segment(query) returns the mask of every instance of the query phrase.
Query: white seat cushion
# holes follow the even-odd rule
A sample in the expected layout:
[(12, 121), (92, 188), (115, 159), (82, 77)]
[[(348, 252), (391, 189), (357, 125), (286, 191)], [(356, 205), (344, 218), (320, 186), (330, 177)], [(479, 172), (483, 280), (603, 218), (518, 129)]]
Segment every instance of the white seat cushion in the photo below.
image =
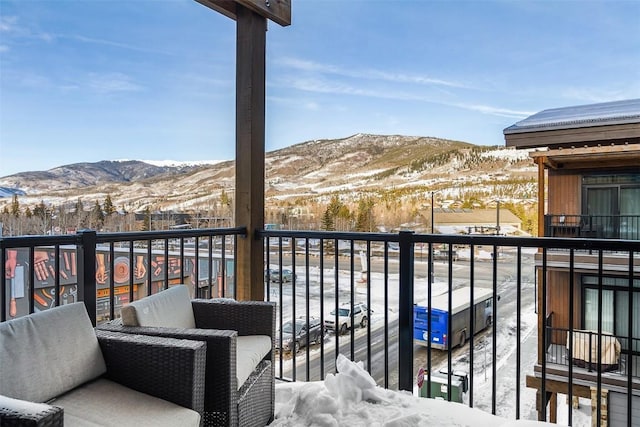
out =
[(236, 371), (238, 386), (239, 390), (241, 387), (260, 362), (272, 349), (272, 342), (270, 336), (260, 335), (252, 335), (248, 336), (241, 336), (237, 337), (236, 357)]
[(168, 427), (183, 426), (200, 426), (200, 414), (190, 409), (128, 388), (106, 379), (98, 379), (55, 399), (48, 403), (64, 408), (64, 418), (65, 426), (78, 427), (101, 426), (105, 427), (140, 426)]
[(181, 328), (195, 328), (195, 321), (191, 304), (191, 300), (188, 289), (186, 285), (179, 285), (130, 303), (121, 309), (122, 321), (123, 325), (128, 326), (166, 327)]

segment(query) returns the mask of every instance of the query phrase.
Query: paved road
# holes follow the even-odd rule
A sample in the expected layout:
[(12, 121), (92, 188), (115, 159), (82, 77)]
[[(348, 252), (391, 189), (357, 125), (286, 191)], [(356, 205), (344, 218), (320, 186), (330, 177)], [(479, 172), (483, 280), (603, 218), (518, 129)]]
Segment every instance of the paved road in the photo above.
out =
[[(354, 330), (354, 354), (351, 353), (351, 332), (338, 338), (341, 352), (355, 360), (367, 361), (371, 357), (372, 375), (379, 385), (385, 385), (385, 376), (387, 376), (387, 387), (397, 388), (397, 309), (389, 304), (388, 350), (385, 354), (385, 334), (383, 313), (374, 313), (370, 328)], [(502, 333), (509, 335), (515, 326), (517, 292), (516, 279), (516, 251), (506, 249), (498, 256), (496, 286), (500, 300), (497, 305), (497, 323), (496, 336)], [(335, 372), (334, 362), (337, 354), (335, 348), (336, 337), (329, 333), (321, 351), (319, 344), (312, 347), (307, 356), (307, 349), (302, 349), (296, 356), (296, 367), (295, 376), (297, 380), (320, 380), (328, 373)], [(294, 294), (290, 284), (272, 286), (272, 296), (279, 301), (280, 293), (291, 305), (295, 294), (296, 317), (305, 315), (307, 295), (312, 306), (319, 307), (320, 289), (317, 273), (311, 275), (308, 290), (304, 274), (299, 274)], [(532, 307), (535, 296), (533, 290), (534, 279), (533, 254), (522, 254), (522, 307)], [(493, 288), (493, 263), (489, 260), (474, 262), (474, 284), (480, 287)], [(474, 337), (474, 357), (478, 359), (487, 353), (492, 360), (492, 347), (493, 327)], [(469, 283), (469, 261), (457, 261), (453, 265), (452, 288), (458, 288)], [(417, 345), (414, 349), (414, 370), (427, 365), (427, 349)], [(329, 310), (334, 306), (335, 286), (331, 284), (324, 287), (323, 292), (324, 308)], [(447, 365), (447, 352), (432, 349), (431, 358), (433, 368)], [(436, 281), (448, 281), (448, 263), (436, 262), (434, 266)], [(284, 354), (282, 360), (283, 377), (293, 378), (291, 356)], [(455, 349), (451, 355), (452, 361), (468, 358), (469, 348), (468, 342), (464, 347)], [(427, 277), (426, 263), (416, 262), (416, 279)], [(383, 260), (372, 259), (371, 272), (384, 272)], [(350, 301), (350, 290), (338, 290), (340, 302)], [(388, 264), (388, 274), (397, 274), (397, 260), (390, 260)], [(340, 260), (338, 269), (350, 270), (351, 261)], [(325, 260), (325, 277), (333, 277), (333, 273), (327, 270), (335, 265)], [(355, 280), (359, 279), (360, 259), (354, 261), (354, 267), (358, 274), (354, 274)], [(310, 257), (309, 265), (311, 270), (319, 265), (318, 259)], [(276, 372), (280, 373), (280, 359), (276, 358)], [(367, 346), (369, 332), (372, 346)], [(307, 377), (307, 357), (309, 362), (309, 377)], [(416, 289), (416, 295), (427, 291)], [(285, 304), (285, 310), (290, 316), (289, 307)], [(482, 348), (482, 354), (477, 354), (478, 348)], [(359, 292), (363, 285), (357, 284)], [(370, 356), (366, 351), (370, 347)], [(283, 260), (285, 266), (290, 264)], [(498, 358), (501, 351), (498, 347)]]

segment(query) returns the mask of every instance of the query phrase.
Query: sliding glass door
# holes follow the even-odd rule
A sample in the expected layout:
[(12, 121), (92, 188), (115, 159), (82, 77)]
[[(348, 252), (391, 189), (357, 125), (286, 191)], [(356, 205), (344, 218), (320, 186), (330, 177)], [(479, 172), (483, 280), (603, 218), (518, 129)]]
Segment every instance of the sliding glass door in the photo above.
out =
[[(634, 280), (634, 287), (630, 294), (628, 286), (628, 279), (606, 277), (602, 278), (602, 311), (601, 324), (602, 332), (615, 335), (619, 340), (623, 350), (631, 349), (635, 352), (640, 352), (640, 280)], [(598, 331), (598, 298), (597, 277), (584, 275), (582, 280), (584, 287), (583, 299), (584, 329), (594, 331)], [(630, 311), (632, 325), (631, 338), (629, 332), (629, 321)], [(629, 296), (631, 296), (631, 312), (629, 305)]]
[(619, 201), (620, 199), (620, 239), (640, 240), (640, 187), (621, 187)]
[(617, 238), (633, 240), (640, 240), (640, 174), (621, 174), (619, 175), (596, 175), (583, 177), (582, 231), (590, 233), (586, 235), (600, 238)]

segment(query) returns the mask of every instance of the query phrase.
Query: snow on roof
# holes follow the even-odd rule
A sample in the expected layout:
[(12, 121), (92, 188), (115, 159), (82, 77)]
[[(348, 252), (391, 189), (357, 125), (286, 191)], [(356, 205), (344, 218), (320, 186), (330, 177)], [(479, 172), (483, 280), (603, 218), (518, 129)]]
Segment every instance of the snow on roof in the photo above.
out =
[(640, 123), (640, 99), (632, 99), (602, 103), (549, 109), (537, 113), (508, 127), (502, 132), (506, 135), (515, 133), (562, 129), (568, 129), (607, 125), (633, 123)]
[(436, 225), (476, 226), (485, 225), (495, 225), (498, 220), (502, 223), (514, 225), (521, 225), (521, 220), (508, 209), (500, 209), (499, 214), (497, 209), (445, 209), (440, 210), (434, 210), (434, 221)]

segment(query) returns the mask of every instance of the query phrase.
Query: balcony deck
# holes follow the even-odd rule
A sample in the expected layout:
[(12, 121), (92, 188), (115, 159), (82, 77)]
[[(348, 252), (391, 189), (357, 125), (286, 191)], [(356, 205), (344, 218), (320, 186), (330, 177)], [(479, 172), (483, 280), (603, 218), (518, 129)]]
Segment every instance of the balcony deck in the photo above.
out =
[[(523, 402), (524, 373), (534, 369), (534, 363), (522, 361), (525, 354), (536, 354), (530, 347), (536, 336), (536, 311), (546, 312), (544, 295), (538, 295), (537, 280), (548, 269), (555, 268), (556, 256), (573, 256), (583, 265), (615, 252), (620, 272), (637, 271), (640, 243), (635, 241), (455, 235), (423, 235), (406, 232), (395, 234), (264, 230), (259, 233), (265, 244), (266, 268), (290, 269), (295, 280), (288, 282), (265, 282), (265, 299), (278, 302), (277, 329), (288, 320), (318, 316), (323, 323), (339, 305), (363, 302), (373, 311), (364, 327), (350, 328), (345, 335), (327, 334), (318, 343), (302, 348), (299, 354), (276, 353), (275, 376), (282, 381), (317, 381), (336, 371), (335, 360), (339, 353), (362, 362), (377, 384), (387, 389), (412, 390), (418, 370), (424, 369), (426, 384), (432, 383), (431, 373), (443, 369), (449, 372), (464, 370), (468, 372), (469, 389), (464, 402), (495, 414), (504, 407), (510, 407), (514, 418), (531, 417), (530, 413), (521, 412)], [(34, 236), (0, 239), (0, 257), (8, 261), (11, 251), (18, 251), (18, 266), (24, 266), (24, 287), (20, 292), (8, 277), (8, 264), (0, 263), (0, 321), (78, 299), (84, 302), (96, 323), (118, 317), (120, 305), (180, 282), (188, 283), (197, 297), (236, 297), (235, 274), (235, 251), (237, 239), (245, 234), (242, 228), (133, 233), (105, 233), (85, 232), (68, 236)], [(443, 351), (414, 345), (413, 308), (415, 303), (471, 284), (475, 287), (490, 289), (495, 301), (492, 326), (475, 335), (470, 334), (462, 347), (449, 347)], [(615, 373), (572, 371), (558, 362), (565, 356), (559, 349), (555, 360), (536, 366), (534, 373), (548, 377), (568, 378), (569, 382), (585, 381), (602, 388)], [(499, 366), (512, 363), (512, 376), (498, 376)], [(632, 393), (636, 391), (637, 359), (632, 357)], [(436, 261), (434, 255), (438, 247), (447, 247), (448, 256)], [(38, 272), (27, 269), (37, 261), (47, 268)], [(503, 387), (509, 387), (510, 402), (503, 402)], [(478, 330), (471, 318), (466, 330)], [(578, 271), (578, 264), (569, 263), (566, 268)], [(453, 337), (457, 331), (450, 329), (446, 336)], [(596, 265), (595, 274), (604, 274)]]

